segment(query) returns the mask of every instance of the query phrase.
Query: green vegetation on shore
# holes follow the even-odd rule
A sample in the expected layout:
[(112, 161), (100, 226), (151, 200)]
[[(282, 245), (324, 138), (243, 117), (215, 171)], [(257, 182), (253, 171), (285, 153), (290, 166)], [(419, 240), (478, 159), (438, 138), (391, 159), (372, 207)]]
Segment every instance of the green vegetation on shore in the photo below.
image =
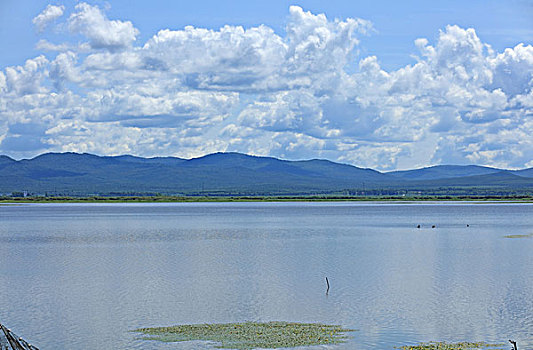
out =
[(343, 343), (347, 338), (345, 333), (354, 331), (337, 325), (329, 325), (314, 323), (269, 322), (265, 323), (253, 322), (246, 322), (242, 323), (214, 324), (181, 325), (166, 327), (144, 328), (133, 330), (146, 336), (142, 339), (169, 342), (176, 342), (197, 340), (204, 341), (210, 341), (218, 343), (217, 348), (235, 349), (278, 348), (319, 345)]
[(406, 350), (473, 350), (484, 349), (499, 350), (503, 350), (503, 344), (490, 344), (483, 342), (460, 342), (456, 343), (438, 342), (429, 342), (427, 343), (421, 343), (417, 345), (414, 345), (398, 347), (397, 349)]
[(152, 196), (89, 196), (85, 197), (63, 196), (32, 196), (22, 197), (4, 196), (0, 197), (0, 203), (96, 203), (134, 203), (138, 202), (155, 203), (159, 202), (163, 203), (180, 202), (292, 202), (348, 201), (406, 201), (410, 202), (419, 201), (492, 201), (515, 202), (533, 202), (533, 196), (177, 196), (156, 195)]

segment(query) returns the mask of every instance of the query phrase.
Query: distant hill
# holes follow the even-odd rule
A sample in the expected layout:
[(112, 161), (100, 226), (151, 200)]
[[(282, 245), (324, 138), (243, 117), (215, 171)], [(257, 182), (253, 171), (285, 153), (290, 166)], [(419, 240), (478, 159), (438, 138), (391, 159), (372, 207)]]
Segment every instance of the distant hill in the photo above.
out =
[(46, 153), (31, 159), (17, 161), (5, 156), (0, 156), (0, 193), (6, 194), (25, 191), (36, 194), (91, 195), (122, 194), (144, 194), (155, 193), (185, 195), (207, 194), (212, 195), (289, 195), (368, 192), (377, 193), (396, 193), (400, 190), (420, 190), (439, 189), (451, 187), (480, 188), (494, 187), (498, 189), (524, 189), (533, 192), (533, 169), (513, 171), (477, 166), (438, 166), (420, 169), (385, 173), (324, 160), (287, 161), (269, 157), (260, 157), (237, 153), (217, 153), (190, 160), (170, 157), (145, 158), (126, 155), (110, 157), (73, 153)]
[[(399, 179), (411, 181), (436, 180), (456, 178), (478, 176), (500, 173), (500, 172), (505, 171), (512, 174), (528, 178), (533, 178), (533, 168), (518, 170), (509, 170), (473, 165), (440, 165), (411, 170), (386, 172), (386, 174), (391, 175)], [(453, 181), (445, 181), (441, 183), (453, 183)], [(490, 179), (491, 177), (479, 178), (480, 179)]]
[(524, 177), (533, 178), (533, 168), (527, 168), (529, 169), (525, 169), (512, 171), (513, 174), (518, 175)]
[(501, 169), (472, 165), (461, 166), (459, 165), (438, 165), (440, 166), (435, 166), (412, 170), (388, 172), (388, 174), (401, 179), (408, 180), (431, 180), (453, 178), (469, 176), (483, 175), (495, 173), (501, 171)]
[(499, 187), (516, 187), (531, 186), (533, 183), (533, 178), (528, 178), (513, 174), (514, 173), (510, 171), (501, 170), (496, 172), (488, 174), (480, 175), (457, 177), (452, 177), (435, 180), (429, 180), (413, 182), (424, 187), (446, 186), (447, 187)]

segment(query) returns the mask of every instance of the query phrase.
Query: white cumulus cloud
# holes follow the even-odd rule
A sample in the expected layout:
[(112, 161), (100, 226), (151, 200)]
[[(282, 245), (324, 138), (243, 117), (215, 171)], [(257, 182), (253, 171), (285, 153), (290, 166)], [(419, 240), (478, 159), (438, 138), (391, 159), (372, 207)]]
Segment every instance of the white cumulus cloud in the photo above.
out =
[(139, 32), (130, 21), (110, 20), (107, 18), (100, 8), (82, 2), (76, 5), (76, 12), (71, 15), (68, 21), (69, 27), (71, 31), (79, 33), (87, 37), (92, 48), (99, 49), (108, 49), (112, 50), (130, 47), (135, 40)]
[(43, 32), (48, 25), (55, 20), (63, 15), (65, 8), (63, 5), (58, 6), (49, 4), (43, 11), (32, 20), (33, 23), (36, 27), (39, 32)]

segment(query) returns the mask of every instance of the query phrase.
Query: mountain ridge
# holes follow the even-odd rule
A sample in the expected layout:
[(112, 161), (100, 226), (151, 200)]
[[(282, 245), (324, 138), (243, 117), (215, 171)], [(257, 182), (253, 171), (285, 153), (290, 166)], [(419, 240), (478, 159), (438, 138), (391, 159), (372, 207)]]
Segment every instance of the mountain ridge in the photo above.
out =
[(388, 174), (405, 179), (417, 179), (421, 180), (438, 179), (468, 176), (488, 174), (503, 170), (501, 169), (490, 167), (474, 165), (437, 165), (433, 166), (407, 170), (387, 172)]
[(63, 153), (45, 153), (30, 159), (14, 160), (6, 156), (0, 156), (0, 193), (27, 191), (34, 193), (64, 193), (76, 195), (119, 193), (157, 193), (190, 195), (199, 194), (243, 194), (258, 195), (281, 194), (306, 194), (369, 191), (393, 191), (413, 189), (431, 189), (443, 187), (485, 188), (490, 187), (509, 190), (533, 190), (533, 168), (510, 170), (472, 165), (443, 165), (403, 171), (383, 172), (322, 159), (299, 160), (295, 161), (230, 152), (219, 152), (196, 158), (158, 157), (146, 158), (129, 155), (109, 156), (100, 156), (92, 154), (67, 152)]

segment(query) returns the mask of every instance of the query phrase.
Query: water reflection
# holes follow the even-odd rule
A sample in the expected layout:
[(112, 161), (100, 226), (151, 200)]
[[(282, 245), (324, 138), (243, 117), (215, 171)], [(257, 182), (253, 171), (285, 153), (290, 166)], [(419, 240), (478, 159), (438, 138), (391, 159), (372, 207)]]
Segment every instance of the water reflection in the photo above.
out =
[[(533, 239), (505, 239), (503, 235), (533, 232), (533, 206), (494, 204), (436, 204), (313, 203), (207, 204), (126, 205), (26, 205), (0, 208), (0, 319), (19, 334), (45, 349), (98, 348), (129, 349), (178, 349), (211, 348), (204, 343), (168, 344), (143, 341), (128, 331), (137, 327), (205, 322), (269, 321), (273, 320), (332, 323), (359, 330), (347, 344), (334, 347), (340, 349), (392, 349), (395, 345), (433, 340), (481, 340), (498, 342), (513, 338), (524, 348), (533, 346), (533, 253)], [(325, 275), (331, 283), (329, 295), (325, 295)]]

